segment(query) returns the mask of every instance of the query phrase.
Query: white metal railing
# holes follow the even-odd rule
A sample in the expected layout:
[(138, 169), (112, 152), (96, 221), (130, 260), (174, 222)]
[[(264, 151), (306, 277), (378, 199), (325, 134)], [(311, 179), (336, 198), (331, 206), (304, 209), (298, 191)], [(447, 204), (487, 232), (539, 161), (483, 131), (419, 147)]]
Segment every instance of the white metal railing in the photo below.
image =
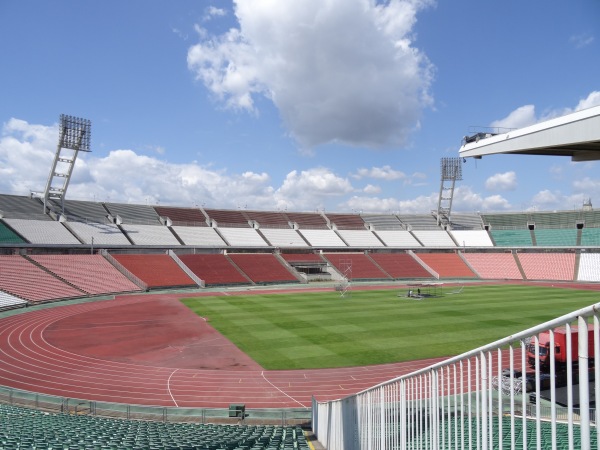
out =
[[(378, 385), (352, 396), (329, 402), (313, 402), (313, 430), (318, 439), (328, 450), (447, 449), (583, 449), (598, 448), (599, 422), (595, 420), (595, 409), (589, 407), (597, 404), (600, 394), (600, 364), (593, 364), (593, 360), (600, 361), (600, 303), (590, 306), (423, 369)], [(590, 339), (579, 339), (579, 329), (588, 337), (588, 323), (590, 328)]]

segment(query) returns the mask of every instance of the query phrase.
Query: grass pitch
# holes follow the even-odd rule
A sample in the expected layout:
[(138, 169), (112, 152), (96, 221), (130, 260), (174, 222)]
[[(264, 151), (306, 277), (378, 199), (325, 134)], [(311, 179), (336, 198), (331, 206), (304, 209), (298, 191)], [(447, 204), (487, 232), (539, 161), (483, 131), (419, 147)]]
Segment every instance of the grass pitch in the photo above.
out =
[(483, 286), (466, 286), (460, 294), (426, 298), (420, 301), (410, 300), (397, 295), (405, 295), (406, 290), (353, 290), (350, 297), (341, 298), (339, 293), (334, 291), (321, 293), (307, 292), (239, 296), (201, 297), (182, 300), (186, 305), (199, 315), (208, 319), (210, 324), (266, 369), (326, 368), (369, 365), (457, 355), (567, 313), (600, 301), (598, 291), (580, 290), (524, 285), (487, 285)]

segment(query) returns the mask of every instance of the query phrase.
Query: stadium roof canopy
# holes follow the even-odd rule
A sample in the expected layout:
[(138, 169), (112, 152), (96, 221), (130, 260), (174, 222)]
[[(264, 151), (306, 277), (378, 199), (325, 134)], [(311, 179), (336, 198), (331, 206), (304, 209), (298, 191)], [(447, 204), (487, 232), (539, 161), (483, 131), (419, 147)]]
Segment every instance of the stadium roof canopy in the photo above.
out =
[(541, 155), (570, 156), (573, 161), (581, 161), (600, 160), (600, 106), (596, 106), (523, 128), (500, 133), (487, 132), (480, 132), (464, 138), (458, 154), (464, 158), (471, 157), (480, 158), (487, 155), (498, 154), (518, 154)]

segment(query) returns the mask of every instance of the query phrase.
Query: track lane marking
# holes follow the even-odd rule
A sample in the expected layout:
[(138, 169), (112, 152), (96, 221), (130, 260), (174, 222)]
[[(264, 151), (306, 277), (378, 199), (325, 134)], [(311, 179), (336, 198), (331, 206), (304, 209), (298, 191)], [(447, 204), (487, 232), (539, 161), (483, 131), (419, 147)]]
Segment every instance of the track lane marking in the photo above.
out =
[(304, 408), (307, 408), (307, 406), (303, 404), (299, 401), (292, 397), (276, 386), (270, 381), (268, 380), (264, 374), (264, 370), (263, 372), (262, 370), (261, 375), (266, 382), (279, 392), (287, 397), (291, 400), (297, 403)]
[(172, 400), (176, 407), (178, 407), (179, 406), (176, 401), (171, 391), (170, 387), (170, 383), (172, 376), (180, 369), (175, 369), (170, 375), (167, 381), (167, 389)]

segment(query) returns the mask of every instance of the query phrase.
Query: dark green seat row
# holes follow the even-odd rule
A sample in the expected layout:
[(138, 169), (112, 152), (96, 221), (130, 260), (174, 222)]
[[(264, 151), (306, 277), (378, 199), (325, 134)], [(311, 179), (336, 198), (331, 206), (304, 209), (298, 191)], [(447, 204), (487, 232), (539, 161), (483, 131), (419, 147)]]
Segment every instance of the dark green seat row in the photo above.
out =
[(112, 419), (83, 415), (54, 414), (10, 405), (0, 405), (0, 450), (7, 449), (131, 449), (224, 450), (241, 450), (292, 449), (305, 450), (309, 448), (302, 430), (298, 427), (172, 423)]

